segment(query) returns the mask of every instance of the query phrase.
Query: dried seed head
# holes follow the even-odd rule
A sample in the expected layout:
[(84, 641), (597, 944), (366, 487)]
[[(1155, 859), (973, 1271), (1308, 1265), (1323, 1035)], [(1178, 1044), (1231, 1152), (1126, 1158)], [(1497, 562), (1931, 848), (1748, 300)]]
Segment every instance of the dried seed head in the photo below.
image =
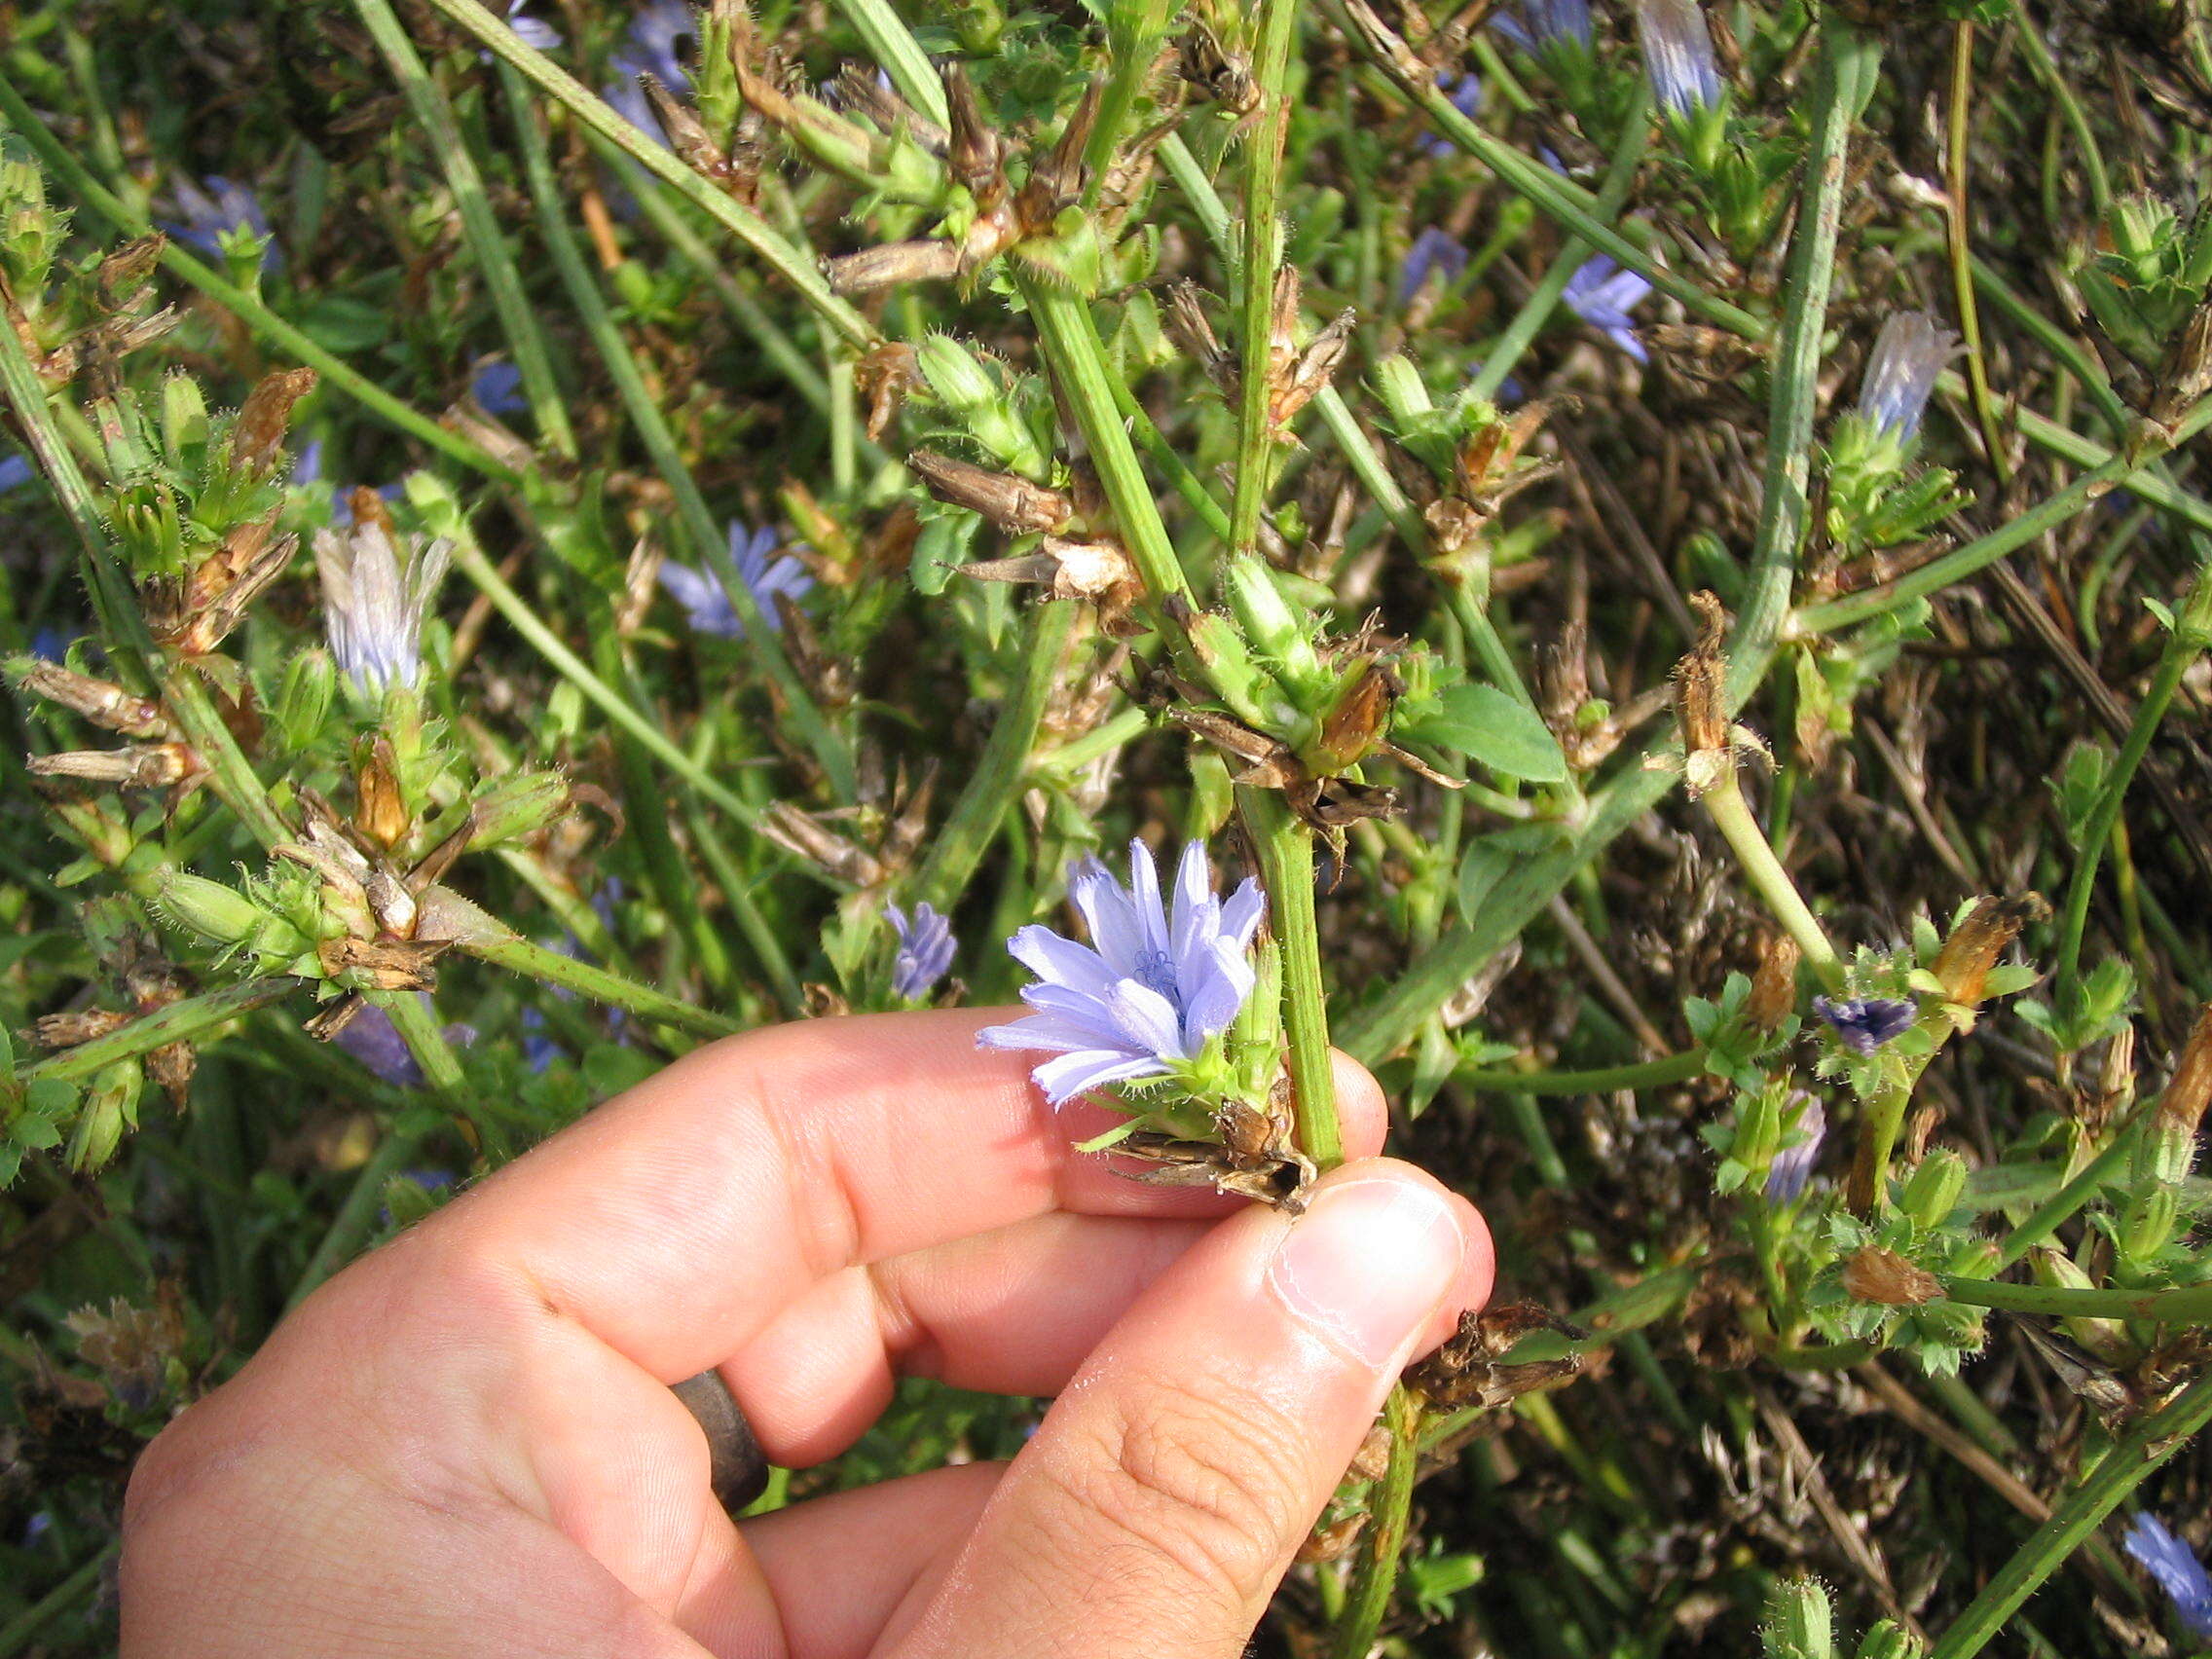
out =
[(37, 1041), (48, 1049), (70, 1048), (106, 1036), (129, 1023), (129, 1016), (119, 1012), (97, 1009), (85, 1009), (43, 1015), (34, 1021), (33, 1032)]
[(1843, 1270), (1842, 1282), (1847, 1292), (1857, 1300), (1894, 1307), (1914, 1307), (1941, 1298), (1941, 1283), (1932, 1274), (1898, 1253), (1878, 1246), (1867, 1245), (1852, 1257)]
[(40, 659), (19, 657), (9, 664), (9, 670), (18, 687), (68, 709), (95, 724), (135, 738), (165, 737), (169, 727), (158, 702), (132, 695), (115, 685)]
[(1170, 283), (1164, 324), (1173, 341), (1226, 395), (1233, 395), (1236, 376), (1235, 356), (1223, 349), (1205, 313), (1203, 291), (1194, 282), (1184, 277)]
[(1769, 1034), (1778, 1030), (1796, 1007), (1795, 977), (1802, 953), (1795, 941), (1786, 935), (1770, 940), (1758, 963), (1746, 1008), (1746, 1017), (1752, 1029)]
[(972, 83), (957, 60), (944, 63), (941, 74), (951, 124), (944, 154), (953, 176), (974, 198), (979, 210), (988, 212), (1003, 201), (1008, 187), (1004, 171), (1005, 146), (998, 134), (988, 127), (981, 113)]
[(360, 756), (355, 778), (358, 803), (355, 819), (356, 828), (374, 843), (387, 850), (397, 845), (408, 834), (410, 821), (397, 777), (397, 756), (388, 738), (379, 733)]
[(912, 282), (949, 279), (963, 273), (962, 247), (939, 238), (889, 244), (828, 260), (824, 269), (832, 288), (840, 294), (857, 294)]
[(1949, 936), (1933, 966), (1934, 977), (1943, 985), (1946, 1000), (1971, 1009), (1983, 1001), (1986, 977), (2004, 951), (2029, 922), (2046, 919), (2050, 913), (2047, 903), (2036, 894), (2013, 899), (1983, 897)]
[(186, 745), (174, 742), (129, 746), (114, 751), (66, 752), (30, 758), (26, 767), (34, 777), (68, 777), (128, 788), (159, 788), (177, 784), (199, 773), (198, 756)]
[(936, 499), (977, 512), (1001, 531), (1014, 535), (1055, 533), (1065, 530), (1074, 517), (1074, 504), (1068, 497), (1014, 474), (995, 472), (931, 450), (910, 451), (906, 461)]
[(267, 474), (280, 456), (294, 407), (317, 383), (319, 376), (312, 369), (302, 368), (269, 374), (255, 386), (241, 408), (233, 432), (229, 459), (232, 467), (255, 477)]
[(1726, 616), (1717, 597), (1702, 589), (1690, 596), (1690, 605), (1701, 614), (1701, 635), (1690, 652), (1679, 662), (1675, 673), (1677, 705), (1686, 758), (1694, 763), (1700, 756), (1728, 755), (1729, 739), (1724, 691), (1727, 663), (1721, 649)]
[(368, 989), (406, 991), (429, 989), (434, 982), (433, 965), (451, 946), (450, 940), (381, 940), (342, 938), (320, 942), (316, 948), (317, 959), (326, 974), (334, 978), (350, 977), (353, 982)]
[(2194, 1135), (2212, 1097), (2212, 1005), (2208, 1005), (2201, 1013), (2176, 1061), (2173, 1074), (2159, 1099), (2157, 1111), (2157, 1124), (2161, 1130), (2186, 1132)]

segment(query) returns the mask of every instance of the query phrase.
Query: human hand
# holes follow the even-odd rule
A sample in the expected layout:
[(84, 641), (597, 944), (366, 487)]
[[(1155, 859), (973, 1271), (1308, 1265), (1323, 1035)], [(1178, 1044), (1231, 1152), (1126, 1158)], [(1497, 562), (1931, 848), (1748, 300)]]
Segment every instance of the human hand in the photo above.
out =
[[(562, 1655), (1186, 1659), (1237, 1654), (1400, 1370), (1489, 1294), (1490, 1239), (1474, 1209), (1409, 1165), (1379, 1160), (1385, 1111), (1372, 1079), (1339, 1059), (1340, 1111), (1352, 1162), (1320, 1183), (1304, 1217), (1125, 1180), (1070, 1146), (1071, 1124), (1040, 1104), (1020, 1056), (977, 1051), (974, 1033), (1002, 1014), (964, 1011), (819, 1021), (759, 1032), (701, 1050), (565, 1131), (323, 1286), (234, 1379), (182, 1416), (144, 1456), (129, 1489), (123, 1568), (125, 1656)], [(836, 1456), (881, 1413), (898, 1375), (934, 1375), (965, 1387), (1059, 1396), (1012, 1464), (957, 1466), (733, 1523), (710, 1492), (706, 1436), (668, 1384), (717, 1366), (772, 1460), (802, 1467)]]

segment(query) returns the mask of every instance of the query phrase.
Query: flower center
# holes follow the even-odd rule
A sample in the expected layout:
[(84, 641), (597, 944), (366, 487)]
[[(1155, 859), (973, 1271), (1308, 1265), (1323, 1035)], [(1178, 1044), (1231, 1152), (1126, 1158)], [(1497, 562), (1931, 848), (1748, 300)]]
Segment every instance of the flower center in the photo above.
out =
[(1167, 950), (1154, 949), (1140, 953), (1136, 965), (1136, 977), (1139, 982), (1166, 997), (1180, 1012), (1181, 1003), (1173, 960)]

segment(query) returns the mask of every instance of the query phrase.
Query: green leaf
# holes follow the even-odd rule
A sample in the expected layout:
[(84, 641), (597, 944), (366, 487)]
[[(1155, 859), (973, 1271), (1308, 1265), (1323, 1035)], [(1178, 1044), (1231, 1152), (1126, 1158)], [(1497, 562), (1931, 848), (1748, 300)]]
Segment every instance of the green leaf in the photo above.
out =
[(1473, 758), (1504, 776), (1534, 783), (1558, 783), (1568, 775), (1565, 757), (1551, 732), (1535, 713), (1497, 688), (1485, 684), (1462, 684), (1442, 692), (1437, 711), (1427, 716), (1408, 736)]

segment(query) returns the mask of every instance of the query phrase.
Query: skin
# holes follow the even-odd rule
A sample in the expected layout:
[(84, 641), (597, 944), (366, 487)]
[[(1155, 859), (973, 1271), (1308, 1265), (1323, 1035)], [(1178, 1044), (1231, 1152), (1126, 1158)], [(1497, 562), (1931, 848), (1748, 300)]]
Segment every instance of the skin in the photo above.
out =
[[(122, 1570), (126, 1658), (522, 1654), (935, 1659), (1227, 1659), (1238, 1653), (1399, 1371), (1490, 1293), (1491, 1242), (1473, 1208), (1408, 1165), (1378, 1159), (1386, 1112), (1371, 1078), (1338, 1057), (1348, 1164), (1326, 1178), (1305, 1217), (1125, 1180), (1068, 1143), (1110, 1120), (1098, 1107), (1052, 1114), (1027, 1083), (1028, 1056), (978, 1052), (974, 1032), (1006, 1014), (963, 1011), (809, 1022), (731, 1039), (692, 1054), (526, 1156), (317, 1290), (233, 1380), (185, 1413), (148, 1448), (129, 1488)], [(667, 1384), (718, 1366), (774, 1462), (803, 1467), (838, 1455), (884, 1410), (898, 1376), (930, 1375), (969, 1387), (1058, 1396), (1042, 1427), (1012, 1463), (952, 1467), (734, 1524), (710, 1493), (705, 1437)]]

